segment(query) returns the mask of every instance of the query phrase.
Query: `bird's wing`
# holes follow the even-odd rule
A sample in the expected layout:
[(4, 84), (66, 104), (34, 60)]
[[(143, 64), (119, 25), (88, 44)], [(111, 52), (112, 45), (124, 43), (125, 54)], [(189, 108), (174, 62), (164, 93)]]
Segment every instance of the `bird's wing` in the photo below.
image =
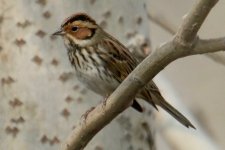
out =
[(105, 53), (100, 53), (100, 57), (104, 60), (104, 64), (105, 68), (109, 70), (120, 83), (128, 76), (137, 65), (138, 63), (134, 56), (132, 56), (132, 53), (124, 46), (121, 43), (114, 39), (115, 40), (108, 40), (108, 39), (101, 42), (100, 41), (100, 45), (105, 51)]
[[(109, 70), (116, 80), (120, 83), (133, 71), (138, 64), (138, 62), (131, 52), (122, 44), (114, 38), (110, 37), (110, 39), (105, 39), (98, 44), (101, 44), (97, 47), (100, 47), (101, 51), (101, 53), (99, 53), (100, 56), (104, 62), (105, 69)], [(149, 90), (148, 86), (145, 86), (137, 95), (137, 97), (141, 98), (147, 101), (152, 104), (153, 107), (157, 108), (152, 98), (151, 91), (150, 93), (151, 87)], [(156, 89), (157, 91), (157, 87), (153, 87), (155, 91)], [(104, 49), (105, 53), (102, 52)]]

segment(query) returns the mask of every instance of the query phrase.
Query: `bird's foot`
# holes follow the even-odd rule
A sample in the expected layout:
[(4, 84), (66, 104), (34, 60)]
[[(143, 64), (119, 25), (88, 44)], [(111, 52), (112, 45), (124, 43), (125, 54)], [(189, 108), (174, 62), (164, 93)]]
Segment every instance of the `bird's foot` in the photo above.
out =
[(104, 98), (102, 102), (102, 107), (104, 108), (106, 106), (108, 97), (110, 96), (108, 95), (105, 97)]
[(95, 107), (92, 107), (86, 111), (81, 117), (84, 121), (85, 123), (87, 118), (89, 114), (89, 113), (95, 109)]

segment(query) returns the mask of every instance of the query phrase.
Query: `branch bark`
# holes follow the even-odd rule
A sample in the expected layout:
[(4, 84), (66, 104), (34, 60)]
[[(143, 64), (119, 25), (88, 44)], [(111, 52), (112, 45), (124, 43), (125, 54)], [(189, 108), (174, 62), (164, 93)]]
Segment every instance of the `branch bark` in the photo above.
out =
[[(225, 37), (223, 37), (214, 39), (199, 40), (197, 44), (194, 48), (192, 52), (194, 54), (192, 55), (197, 54), (211, 53), (219, 51), (224, 51), (225, 49), (224, 44), (225, 46)], [(207, 52), (206, 50), (207, 48)]]
[(125, 110), (130, 103), (135, 94), (158, 73), (171, 62), (179, 58), (191, 55), (220, 51), (220, 50), (225, 49), (225, 45), (224, 38), (215, 39), (207, 40), (201, 40), (196, 37), (197, 33), (203, 22), (206, 17), (218, 0), (199, 0), (194, 6), (192, 10), (188, 13), (184, 19), (183, 23), (178, 30), (173, 40), (169, 41), (161, 46), (149, 56), (140, 64), (137, 67), (123, 82), (110, 96), (107, 101), (106, 105), (101, 104), (97, 106), (94, 110), (90, 112), (86, 119), (80, 122), (72, 132), (72, 133), (68, 138), (63, 146), (62, 150), (78, 150), (83, 149), (94, 136), (120, 113)]

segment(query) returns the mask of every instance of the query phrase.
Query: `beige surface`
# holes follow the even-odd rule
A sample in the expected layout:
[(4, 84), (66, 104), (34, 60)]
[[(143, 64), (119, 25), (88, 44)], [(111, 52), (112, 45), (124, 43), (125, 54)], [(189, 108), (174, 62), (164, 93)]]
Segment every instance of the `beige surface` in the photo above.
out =
[[(134, 30), (140, 33), (144, 33), (148, 36), (149, 25), (143, 23), (139, 25), (135, 24), (136, 17), (143, 16), (143, 21), (147, 19), (143, 10), (143, 5), (144, 1), (140, 2), (135, 0), (121, 1), (119, 6), (117, 1), (92, 1), (74, 0), (69, 1), (55, 0), (0, 0), (0, 150), (54, 150), (59, 149), (60, 145), (65, 139), (78, 122), (83, 114), (93, 106), (97, 105), (104, 98), (102, 98), (87, 90), (79, 83), (77, 82), (73, 73), (74, 71), (68, 61), (65, 47), (61, 38), (53, 39), (49, 36), (58, 29), (63, 19), (72, 13), (80, 11), (86, 12), (95, 18), (97, 21), (107, 25), (107, 30), (114, 35), (121, 41), (125, 43), (128, 41), (127, 34)], [(108, 149), (112, 150), (133, 149), (146, 149), (149, 147), (145, 130), (142, 126), (142, 122), (150, 122), (149, 116), (145, 118), (131, 108), (122, 114), (103, 130), (90, 142), (85, 150), (93, 150)], [(130, 14), (135, 12), (135, 18)]]
[[(206, 57), (202, 55), (200, 56), (193, 56), (178, 60), (174, 62), (165, 68), (162, 72), (171, 83), (177, 91), (178, 95), (183, 98), (184, 101), (192, 111), (199, 119), (203, 124), (206, 130), (209, 131), (209, 135), (214, 138), (220, 144), (225, 148), (225, 128), (224, 130), (225, 122), (225, 66), (220, 65), (214, 62)], [(190, 9), (192, 5), (195, 1), (191, 0), (188, 1), (184, 0), (153, 0), (151, 6), (151, 10), (160, 14), (169, 20), (173, 25), (178, 26), (182, 20), (182, 16)], [(220, 1), (212, 11), (203, 25), (199, 33), (200, 37), (207, 38), (212, 38), (216, 37), (225, 36), (225, 32), (224, 28), (225, 24), (225, 1)], [(151, 36), (153, 47), (154, 47), (167, 40), (172, 37), (164, 31), (153, 23), (151, 23)]]

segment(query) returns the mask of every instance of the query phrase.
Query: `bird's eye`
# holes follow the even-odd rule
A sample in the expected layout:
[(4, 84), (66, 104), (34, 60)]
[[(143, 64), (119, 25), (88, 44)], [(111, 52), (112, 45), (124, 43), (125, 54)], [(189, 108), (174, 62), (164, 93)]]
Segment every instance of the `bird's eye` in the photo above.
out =
[(78, 27), (74, 26), (70, 29), (74, 32), (76, 32), (78, 29)]

